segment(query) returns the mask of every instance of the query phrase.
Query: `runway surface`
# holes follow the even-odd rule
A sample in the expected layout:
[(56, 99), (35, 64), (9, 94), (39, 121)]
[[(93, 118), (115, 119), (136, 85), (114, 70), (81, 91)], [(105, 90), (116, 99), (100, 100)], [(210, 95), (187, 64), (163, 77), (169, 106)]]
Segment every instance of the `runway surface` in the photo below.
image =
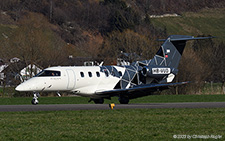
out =
[[(6, 112), (25, 111), (59, 111), (78, 110), (110, 110), (109, 105), (107, 104), (57, 104), (53, 105), (0, 105), (0, 112)], [(158, 103), (138, 104), (116, 104), (114, 110), (119, 109), (147, 109), (166, 108), (225, 108), (225, 102), (192, 102), (188, 103)]]

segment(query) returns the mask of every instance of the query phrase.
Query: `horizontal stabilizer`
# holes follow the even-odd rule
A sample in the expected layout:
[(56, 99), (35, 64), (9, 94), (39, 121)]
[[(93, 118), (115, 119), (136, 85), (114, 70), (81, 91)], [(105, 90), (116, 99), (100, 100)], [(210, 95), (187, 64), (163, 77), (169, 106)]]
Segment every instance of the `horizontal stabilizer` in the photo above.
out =
[(206, 39), (217, 38), (213, 36), (205, 37), (200, 37), (188, 36), (176, 35), (172, 35), (167, 38), (169, 39), (159, 39), (156, 41), (164, 41), (168, 40), (173, 41), (181, 41), (196, 40)]

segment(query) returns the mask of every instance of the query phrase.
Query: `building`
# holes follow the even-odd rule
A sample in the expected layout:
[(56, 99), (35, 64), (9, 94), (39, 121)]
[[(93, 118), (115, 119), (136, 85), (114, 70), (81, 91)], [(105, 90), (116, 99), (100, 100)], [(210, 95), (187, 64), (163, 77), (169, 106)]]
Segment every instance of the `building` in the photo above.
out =
[(20, 59), (15, 57), (15, 58), (10, 59), (8, 63), (4, 63), (0, 58), (0, 85), (7, 85), (11, 86), (16, 85), (20, 83), (29, 79), (34, 76), (41, 71), (42, 71), (42, 68), (35, 64), (31, 65), (32, 64), (26, 65), (24, 61), (20, 61)]

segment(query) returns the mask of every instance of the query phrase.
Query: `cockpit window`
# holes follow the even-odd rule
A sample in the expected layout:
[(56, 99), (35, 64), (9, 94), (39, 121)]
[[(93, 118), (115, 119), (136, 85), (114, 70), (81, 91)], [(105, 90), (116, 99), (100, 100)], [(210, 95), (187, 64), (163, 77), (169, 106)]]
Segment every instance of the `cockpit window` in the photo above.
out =
[(55, 71), (47, 70), (43, 70), (43, 71), (36, 75), (36, 77), (56, 77), (61, 76), (61, 75), (60, 71)]

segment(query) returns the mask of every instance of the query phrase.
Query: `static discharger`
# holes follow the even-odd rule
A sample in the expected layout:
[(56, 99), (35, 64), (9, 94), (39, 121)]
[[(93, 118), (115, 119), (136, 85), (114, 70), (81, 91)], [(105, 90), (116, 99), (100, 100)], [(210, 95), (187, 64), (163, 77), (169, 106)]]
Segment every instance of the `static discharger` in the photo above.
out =
[(115, 106), (115, 104), (113, 103), (111, 104), (109, 104), (110, 109), (113, 110)]

